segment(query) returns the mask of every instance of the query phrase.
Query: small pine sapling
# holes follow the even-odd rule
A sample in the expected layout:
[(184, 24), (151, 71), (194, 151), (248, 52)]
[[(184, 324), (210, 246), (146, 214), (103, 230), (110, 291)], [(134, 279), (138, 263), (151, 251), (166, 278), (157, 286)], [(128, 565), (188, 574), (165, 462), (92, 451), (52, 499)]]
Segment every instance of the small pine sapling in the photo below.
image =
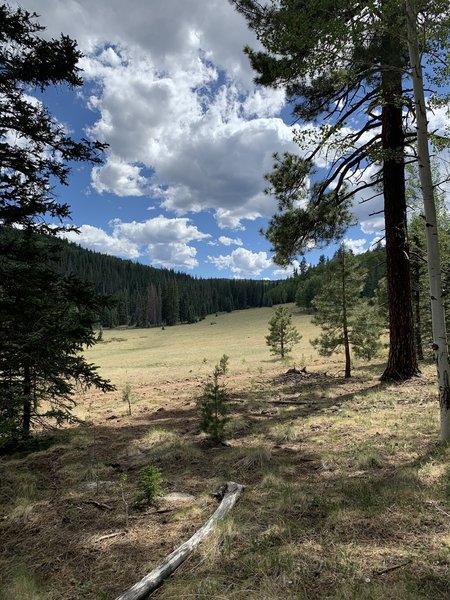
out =
[(269, 321), (269, 333), (266, 337), (266, 344), (271, 347), (270, 354), (279, 355), (282, 360), (290, 353), (294, 345), (298, 343), (302, 337), (292, 323), (292, 319), (291, 315), (286, 307), (280, 306), (275, 310), (274, 316)]
[(201, 430), (208, 434), (215, 443), (219, 443), (224, 442), (226, 435), (225, 427), (230, 419), (227, 415), (229, 410), (228, 407), (228, 398), (225, 386), (221, 383), (220, 378), (224, 376), (228, 369), (228, 362), (229, 358), (225, 353), (215, 367), (213, 373), (212, 380), (205, 385), (203, 395), (199, 400), (198, 405), (200, 416), (200, 426)]
[(138, 483), (138, 491), (136, 495), (136, 503), (145, 506), (158, 506), (160, 497), (164, 495), (166, 491), (164, 487), (163, 488), (164, 479), (160, 470), (155, 465), (148, 465), (142, 469)]

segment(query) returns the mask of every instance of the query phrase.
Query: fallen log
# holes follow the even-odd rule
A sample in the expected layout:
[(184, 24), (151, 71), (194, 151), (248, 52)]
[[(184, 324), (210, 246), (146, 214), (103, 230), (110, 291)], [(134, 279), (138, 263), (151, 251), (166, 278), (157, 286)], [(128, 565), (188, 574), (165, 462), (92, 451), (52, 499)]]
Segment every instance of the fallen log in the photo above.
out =
[(192, 537), (177, 548), (162, 561), (159, 566), (154, 569), (133, 586), (115, 599), (118, 600), (142, 600), (154, 591), (169, 575), (173, 573), (178, 566), (182, 564), (203, 539), (207, 537), (212, 530), (215, 524), (225, 516), (232, 508), (241, 494), (245, 486), (232, 482), (227, 482), (222, 500), (219, 506), (210, 518)]

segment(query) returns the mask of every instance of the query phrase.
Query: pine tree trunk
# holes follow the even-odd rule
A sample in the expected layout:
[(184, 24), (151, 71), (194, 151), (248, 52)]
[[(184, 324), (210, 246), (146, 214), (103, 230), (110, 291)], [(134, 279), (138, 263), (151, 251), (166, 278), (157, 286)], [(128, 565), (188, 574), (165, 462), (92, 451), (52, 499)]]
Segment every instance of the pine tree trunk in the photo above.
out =
[(424, 204), (428, 270), (430, 291), (433, 338), (433, 349), (436, 365), (439, 390), (440, 412), (440, 423), (441, 427), (440, 436), (441, 441), (450, 441), (450, 372), (444, 307), (442, 293), (440, 252), (439, 246), (437, 220), (428, 143), (428, 135), (427, 120), (422, 70), (418, 45), (417, 24), (417, 12), (414, 0), (406, 0), (406, 7), (408, 31), (408, 45), (412, 74), (416, 113), (419, 173)]
[(387, 287), (389, 302), (389, 324), (390, 342), (388, 363), (381, 380), (406, 380), (419, 373), (415, 345), (410, 276), (409, 251), (407, 237), (405, 174), (403, 153), (404, 145), (404, 135), (402, 119), (402, 77), (398, 55), (400, 51), (398, 39), (388, 36), (384, 43), (386, 51), (385, 67), (382, 73), (382, 133), (384, 203), (387, 267)]

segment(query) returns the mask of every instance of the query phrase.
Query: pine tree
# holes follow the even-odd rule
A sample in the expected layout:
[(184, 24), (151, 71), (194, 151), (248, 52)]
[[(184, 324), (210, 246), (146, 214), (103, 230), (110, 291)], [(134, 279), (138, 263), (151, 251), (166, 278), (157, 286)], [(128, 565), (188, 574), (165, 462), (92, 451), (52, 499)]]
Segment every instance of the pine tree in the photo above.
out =
[[(105, 303), (103, 299), (95, 295), (91, 287), (73, 278), (59, 275), (53, 263), (58, 250), (50, 238), (65, 228), (63, 220), (70, 215), (69, 205), (58, 202), (53, 193), (55, 183), (67, 184), (70, 161), (100, 162), (102, 145), (96, 142), (74, 141), (60, 124), (53, 120), (44, 105), (29, 96), (35, 87), (42, 91), (51, 85), (60, 84), (71, 86), (82, 85), (77, 64), (81, 55), (74, 41), (63, 35), (57, 40), (45, 40), (38, 36), (43, 28), (36, 22), (36, 15), (1, 4), (0, 9), (0, 182), (0, 445), (23, 435), (28, 435), (33, 422), (51, 417), (58, 422), (69, 417), (73, 405), (72, 392), (76, 384), (87, 386), (93, 385), (105, 391), (113, 387), (98, 375), (94, 366), (87, 363), (80, 351), (95, 342), (94, 326)], [(46, 407), (39, 413), (39, 406), (45, 399)]]
[(3, 227), (0, 234), (0, 248), (7, 251), (1, 254), (0, 261), (1, 284), (0, 307), (0, 447), (6, 443), (29, 435), (32, 424), (45, 424), (50, 418), (58, 424), (72, 420), (71, 411), (74, 406), (73, 393), (79, 386), (86, 388), (94, 386), (104, 391), (115, 389), (106, 380), (100, 377), (95, 366), (86, 362), (82, 354), (85, 347), (91, 346), (98, 340), (93, 326), (98, 322), (101, 309), (108, 304), (108, 300), (94, 293), (92, 286), (74, 277), (64, 277), (56, 272), (53, 264), (59, 248), (50, 244), (47, 238), (28, 231), (20, 232)]
[(289, 311), (286, 307), (281, 306), (277, 307), (273, 316), (269, 321), (269, 333), (266, 337), (266, 343), (271, 349), (271, 353), (275, 355), (279, 355), (281, 359), (284, 359), (291, 351), (294, 345), (299, 342), (302, 336), (298, 332), (296, 328), (292, 324), (292, 317)]
[(350, 349), (352, 345), (356, 355), (361, 358), (370, 359), (375, 356), (381, 347), (379, 340), (381, 332), (381, 324), (375, 309), (368, 304), (361, 296), (364, 280), (363, 272), (357, 265), (355, 258), (343, 243), (335, 256), (333, 261), (329, 263), (327, 271), (327, 281), (313, 302), (317, 312), (313, 319), (313, 323), (322, 327), (322, 333), (310, 342), (318, 349), (320, 354), (324, 356), (329, 356), (343, 349), (345, 354), (345, 378), (349, 378), (351, 374), (351, 353)]
[(225, 353), (214, 369), (212, 379), (205, 386), (203, 395), (198, 404), (200, 415), (200, 426), (201, 430), (210, 435), (211, 439), (216, 443), (224, 442), (226, 435), (225, 428), (230, 419), (227, 415), (229, 411), (228, 404), (228, 398), (225, 386), (224, 386), (220, 379), (227, 374), (229, 357)]
[[(390, 339), (388, 364), (381, 378), (388, 380), (404, 380), (418, 373), (418, 367), (415, 350), (408, 253), (404, 166), (405, 147), (409, 141), (403, 125), (403, 107), (411, 104), (402, 84), (408, 65), (406, 41), (406, 21), (404, 5), (397, 0), (378, 2), (349, 3), (345, 0), (284, 0), (261, 3), (256, 0), (231, 0), (256, 33), (264, 51), (245, 49), (257, 74), (256, 82), (269, 87), (283, 87), (294, 106), (294, 116), (304, 122), (325, 121), (321, 128), (299, 130), (297, 140), (303, 151), (301, 156), (287, 153), (276, 158), (273, 172), (268, 176), (269, 190), (278, 200), (279, 210), (270, 223), (266, 235), (275, 250), (275, 261), (284, 266), (307, 248), (309, 243), (322, 244), (341, 237), (351, 220), (349, 212), (350, 203), (358, 192), (370, 187), (384, 195)], [(321, 181), (315, 174), (315, 164), (326, 156), (330, 169)], [(373, 163), (377, 170), (369, 177), (363, 176)], [(312, 175), (312, 185), (307, 184)]]

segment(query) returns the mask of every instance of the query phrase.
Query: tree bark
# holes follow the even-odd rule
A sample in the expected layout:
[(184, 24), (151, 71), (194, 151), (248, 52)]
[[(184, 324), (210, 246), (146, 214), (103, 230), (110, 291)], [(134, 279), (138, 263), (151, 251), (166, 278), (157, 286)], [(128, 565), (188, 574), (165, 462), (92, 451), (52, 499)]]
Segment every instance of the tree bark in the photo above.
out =
[[(381, 379), (399, 381), (409, 379), (419, 373), (415, 346), (415, 342), (411, 290), (409, 250), (407, 236), (406, 195), (405, 190), (404, 147), (405, 142), (402, 118), (402, 73), (399, 42), (398, 38), (387, 34), (383, 44), (385, 55), (382, 68), (382, 134), (384, 205), (387, 265), (387, 287), (389, 303), (389, 324), (390, 342), (388, 363)], [(394, 19), (399, 16), (387, 14), (386, 19)], [(390, 22), (389, 32), (394, 28)]]
[[(412, 281), (413, 304), (415, 329), (416, 352), (419, 360), (424, 360), (422, 337), (421, 299), (421, 291), (420, 287), (421, 279), (421, 271), (418, 257), (416, 258), (412, 265), (411, 271)], [(415, 243), (416, 248), (420, 248), (419, 240), (418, 237), (414, 237), (412, 241)]]
[(412, 74), (416, 114), (419, 174), (424, 204), (428, 270), (431, 306), (433, 341), (433, 349), (437, 370), (437, 376), (439, 391), (440, 413), (440, 441), (450, 441), (450, 371), (441, 278), (441, 264), (438, 233), (438, 228), (430, 157), (429, 152), (427, 119), (422, 70), (418, 45), (417, 24), (417, 12), (414, 0), (406, 0), (408, 44)]
[(343, 334), (344, 340), (345, 362), (345, 371), (344, 378), (351, 378), (351, 366), (350, 349), (349, 340), (348, 325), (347, 314), (346, 291), (346, 276), (345, 253), (346, 249), (343, 243), (341, 247), (342, 255), (342, 298), (343, 320)]
[(243, 491), (244, 486), (233, 482), (226, 483), (226, 491), (221, 503), (209, 520), (188, 540), (180, 546), (164, 559), (161, 564), (125, 592), (115, 599), (118, 600), (143, 600), (161, 584), (163, 580), (169, 576), (191, 553), (199, 544), (212, 530), (217, 521), (223, 518), (232, 508)]

